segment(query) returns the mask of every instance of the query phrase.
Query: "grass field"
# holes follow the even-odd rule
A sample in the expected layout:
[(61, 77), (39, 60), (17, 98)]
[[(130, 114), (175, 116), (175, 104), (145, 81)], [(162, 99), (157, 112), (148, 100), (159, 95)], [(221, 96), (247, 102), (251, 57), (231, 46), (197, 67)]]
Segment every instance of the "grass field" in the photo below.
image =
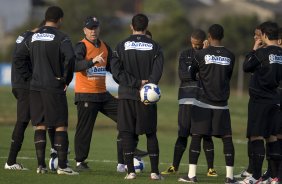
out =
[[(88, 159), (89, 165), (92, 169), (91, 171), (82, 173), (78, 176), (62, 176), (49, 172), (49, 174), (43, 175), (36, 174), (36, 169), (37, 165), (33, 141), (33, 130), (30, 125), (26, 132), (24, 141), (21, 152), (19, 153), (18, 162), (23, 163), (25, 167), (29, 168), (29, 171), (9, 171), (3, 169), (9, 151), (11, 134), (16, 117), (16, 101), (13, 96), (9, 87), (1, 87), (0, 90), (0, 184), (13, 183), (13, 184), (34, 183), (48, 184), (52, 183), (63, 183), (72, 184), (81, 183), (85, 184), (116, 183), (134, 183), (138, 184), (149, 183), (155, 183), (149, 179), (150, 169), (149, 159), (145, 157), (145, 168), (144, 172), (138, 175), (136, 180), (132, 181), (125, 181), (123, 178), (125, 174), (116, 172), (116, 144), (115, 139), (117, 134), (115, 124), (102, 115), (99, 115), (95, 126), (91, 144), (91, 148)], [(161, 171), (167, 168), (172, 161), (174, 145), (177, 135), (177, 113), (178, 109), (177, 98), (177, 87), (173, 88), (168, 88), (161, 85), (162, 93), (162, 98), (158, 105), (158, 136), (160, 147), (160, 165), (159, 167)], [(244, 95), (241, 99), (231, 95), (230, 102), (230, 108), (236, 156), (235, 157), (235, 173), (239, 172), (247, 165), (246, 146), (246, 141), (245, 137), (248, 95)], [(225, 164), (221, 140), (214, 138), (215, 146), (215, 168), (220, 176), (213, 178), (205, 176), (207, 167), (203, 152), (200, 157), (197, 171), (199, 183), (206, 183), (210, 184), (219, 183), (224, 183), (225, 175)], [(76, 108), (73, 102), (73, 93), (71, 88), (68, 93), (69, 101), (69, 112), (70, 122), (69, 135), (71, 151), (69, 158), (71, 165), (74, 166), (74, 157), (73, 144), (74, 132), (76, 121)], [(182, 175), (187, 174), (188, 164), (188, 152), (186, 151), (183, 157), (178, 175), (165, 176), (165, 180), (161, 183), (177, 183), (177, 179)], [(146, 140), (144, 136), (140, 136), (140, 142), (138, 147), (144, 150), (146, 149)], [(48, 145), (46, 155), (49, 156), (49, 143)]]

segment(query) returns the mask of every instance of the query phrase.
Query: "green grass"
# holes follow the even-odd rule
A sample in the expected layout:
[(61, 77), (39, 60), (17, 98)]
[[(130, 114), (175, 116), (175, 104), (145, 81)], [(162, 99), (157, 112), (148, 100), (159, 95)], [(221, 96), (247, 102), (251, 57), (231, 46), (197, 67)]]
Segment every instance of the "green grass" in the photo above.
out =
[[(125, 174), (116, 172), (116, 144), (115, 140), (117, 135), (115, 123), (102, 115), (99, 115), (94, 129), (88, 161), (93, 171), (82, 173), (78, 176), (59, 176), (53, 173), (45, 175), (37, 175), (36, 172), (37, 163), (35, 158), (35, 154), (33, 140), (33, 130), (30, 125), (25, 134), (25, 139), (17, 161), (22, 163), (31, 170), (25, 172), (9, 171), (3, 169), (9, 151), (10, 143), (10, 139), (16, 117), (16, 101), (13, 96), (9, 87), (0, 87), (0, 183), (9, 183), (18, 184), (29, 183), (40, 183), (44, 184), (57, 183), (65, 183), (72, 184), (81, 183), (85, 184), (116, 183), (134, 183), (138, 184), (149, 183), (154, 183), (154, 181), (150, 181), (149, 177), (150, 169), (149, 159), (145, 157), (145, 171), (138, 175), (137, 179), (133, 181), (125, 181), (123, 178)], [(160, 147), (160, 165), (159, 167), (161, 171), (167, 168), (172, 161), (174, 145), (177, 135), (177, 113), (178, 109), (177, 98), (177, 87), (173, 88), (169, 88), (165, 86), (161, 86), (162, 90), (162, 98), (158, 105), (158, 136)], [(235, 148), (236, 153), (235, 160), (235, 173), (239, 172), (247, 165), (246, 146), (245, 132), (246, 128), (247, 108), (248, 96), (246, 95), (241, 98), (235, 96), (231, 96), (230, 101), (230, 110), (231, 114)], [(206, 172), (207, 168), (205, 158), (203, 152), (200, 157), (197, 170), (199, 183), (223, 183), (225, 176), (225, 164), (221, 140), (214, 138), (215, 146), (215, 168), (220, 176), (215, 178), (206, 177)], [(74, 161), (73, 140), (75, 131), (76, 119), (76, 108), (73, 102), (74, 95), (71, 88), (68, 93), (69, 101), (69, 116), (70, 122), (69, 135), (71, 151), (69, 158), (71, 165), (74, 166)], [(179, 174), (165, 177), (165, 180), (161, 183), (176, 183), (179, 176), (187, 174), (188, 166), (188, 154), (187, 150), (184, 154), (181, 164)], [(139, 148), (146, 150), (146, 140), (144, 136), (140, 136)], [(47, 150), (47, 157), (49, 154), (49, 143)]]

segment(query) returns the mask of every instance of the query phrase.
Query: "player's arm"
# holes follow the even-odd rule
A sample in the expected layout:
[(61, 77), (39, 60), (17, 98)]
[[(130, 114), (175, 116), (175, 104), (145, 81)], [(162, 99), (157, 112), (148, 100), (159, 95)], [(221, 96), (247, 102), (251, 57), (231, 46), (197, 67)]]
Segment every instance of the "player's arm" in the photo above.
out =
[(111, 69), (112, 74), (114, 78), (120, 85), (125, 86), (136, 88), (140, 89), (140, 88), (142, 85), (142, 80), (139, 80), (124, 70), (123, 64), (121, 59), (120, 56), (119, 47), (117, 47), (116, 51), (113, 52), (113, 55), (110, 63)]
[(256, 55), (256, 51), (263, 47), (264, 45), (261, 39), (257, 39), (257, 41), (256, 39), (253, 47), (253, 50), (246, 55), (245, 60), (243, 64), (243, 70), (246, 72), (251, 72), (251, 73), (255, 71), (256, 69), (261, 63)]
[(75, 49), (75, 53), (76, 57), (75, 62), (75, 72), (85, 71), (87, 69), (92, 67), (93, 65), (94, 67), (94, 63), (90, 61), (85, 60), (86, 52), (86, 47), (84, 43), (82, 42), (80, 42), (76, 44)]
[(228, 76), (230, 80), (232, 76), (235, 63), (235, 55), (232, 54), (231, 59), (230, 57), (231, 61), (230, 66), (229, 76)]
[(18, 45), (15, 51), (13, 56), (13, 60), (15, 67), (17, 71), (24, 80), (27, 81), (31, 79), (32, 73), (29, 66), (31, 65), (29, 49), (29, 39), (28, 39), (22, 43)]
[[(111, 73), (112, 73), (111, 68), (111, 61), (113, 57), (113, 50), (105, 43), (106, 46), (108, 50), (108, 56), (107, 60), (106, 71), (110, 72)], [(119, 81), (112, 75), (113, 80), (117, 83), (119, 84)]]
[(71, 40), (67, 37), (66, 37), (62, 40), (61, 44), (60, 49), (61, 50), (64, 57), (64, 73), (63, 75), (66, 85), (70, 85), (69, 84), (72, 80), (73, 76), (75, 61), (75, 54), (72, 45)]
[(193, 58), (192, 63), (190, 69), (191, 77), (193, 80), (197, 80), (197, 75), (199, 71), (199, 64), (198, 62), (199, 58), (197, 54), (195, 54), (194, 59)]
[(261, 62), (259, 60), (256, 55), (256, 52), (254, 51), (249, 52), (246, 56), (245, 59), (245, 60), (243, 64), (243, 68), (244, 72), (249, 72), (251, 73), (255, 71), (258, 66), (260, 66)]
[(111, 70), (110, 63), (112, 58), (113, 52), (109, 45), (108, 46), (105, 42), (106, 47), (108, 51), (107, 63), (106, 67), (106, 71), (111, 72)]
[(162, 75), (164, 62), (164, 58), (163, 53), (160, 47), (158, 47), (157, 51), (154, 57), (154, 61), (151, 75), (149, 76), (148, 81), (150, 83), (158, 84), (159, 80), (160, 80)]
[(187, 51), (183, 51), (183, 53), (182, 51), (179, 58), (179, 62), (178, 71), (179, 79), (182, 81), (189, 81), (189, 79), (191, 79), (190, 67), (191, 67), (192, 62), (193, 58), (190, 58), (192, 60), (188, 61), (187, 61), (189, 58), (187, 58), (187, 54), (189, 54), (185, 52)]

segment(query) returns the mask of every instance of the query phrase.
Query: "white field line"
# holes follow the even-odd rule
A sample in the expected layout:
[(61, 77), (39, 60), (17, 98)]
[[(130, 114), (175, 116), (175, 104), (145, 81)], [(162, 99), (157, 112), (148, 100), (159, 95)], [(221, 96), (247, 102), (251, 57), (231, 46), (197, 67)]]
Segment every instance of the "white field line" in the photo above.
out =
[(233, 143), (236, 144), (243, 144), (247, 145), (247, 140), (248, 142), (247, 138), (243, 140), (241, 139), (233, 139)]
[[(87, 162), (91, 162), (104, 163), (117, 163), (117, 161), (115, 160), (97, 160), (87, 159)], [(234, 144), (245, 144), (246, 146), (247, 142), (247, 138), (246, 140), (237, 139), (235, 139), (233, 140)], [(17, 159), (24, 160), (34, 160), (37, 158), (33, 157), (17, 157)], [(161, 162), (158, 164), (163, 165), (171, 165), (171, 163)], [(246, 169), (245, 168), (246, 166), (236, 166), (236, 168)], [(181, 163), (180, 165), (186, 166), (190, 165), (188, 163), (186, 164), (187, 163)], [(0, 155), (0, 159), (7, 159), (7, 157), (1, 156)], [(205, 165), (200, 165), (200, 164), (197, 166), (202, 167), (208, 167)], [(215, 167), (220, 167), (224, 168), (226, 166), (221, 166), (215, 165)], [(145, 162), (145, 164), (150, 164), (147, 162)], [(45, 159), (48, 160), (48, 158)]]
[[(87, 162), (91, 162), (104, 163), (117, 163), (117, 161), (115, 160), (97, 160), (87, 159)], [(36, 158), (34, 157), (17, 157), (17, 159), (22, 160), (36, 160)], [(158, 164), (163, 165), (171, 165), (171, 163), (161, 162)], [(246, 166), (236, 166), (236, 168), (245, 169)], [(199, 164), (196, 166), (201, 167), (207, 167), (207, 165), (201, 165)], [(182, 163), (179, 165), (187, 166), (190, 164), (186, 163), (188, 164)], [(215, 167), (218, 167), (225, 168), (225, 166), (221, 166), (215, 165)], [(7, 157), (5, 157), (1, 156), (0, 159), (7, 159)], [(149, 162), (145, 162), (145, 164), (149, 164)], [(46, 159), (47, 161), (47, 158)]]

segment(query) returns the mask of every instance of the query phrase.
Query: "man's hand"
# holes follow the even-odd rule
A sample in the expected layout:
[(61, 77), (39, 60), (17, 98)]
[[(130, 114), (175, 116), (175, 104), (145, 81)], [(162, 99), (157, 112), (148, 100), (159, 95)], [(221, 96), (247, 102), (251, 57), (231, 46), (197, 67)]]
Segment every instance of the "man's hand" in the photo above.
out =
[[(141, 90), (146, 83), (148, 83), (148, 80), (143, 80), (142, 79), (141, 84), (140, 91)], [(143, 102), (145, 105), (149, 105), (149, 103)], [(140, 92), (139, 90), (139, 94)]]
[(203, 48), (205, 48), (209, 47), (210, 44), (208, 40), (204, 40), (203, 44)]
[(253, 49), (254, 50), (256, 50), (263, 47), (264, 45), (261, 39), (257, 39), (255, 42)]
[(97, 63), (101, 63), (105, 62), (102, 56), (103, 54), (103, 52), (97, 56), (96, 57), (92, 59), (92, 61), (95, 65)]
[(148, 80), (143, 80), (141, 81), (141, 85), (140, 89), (142, 89), (145, 84), (148, 83)]

